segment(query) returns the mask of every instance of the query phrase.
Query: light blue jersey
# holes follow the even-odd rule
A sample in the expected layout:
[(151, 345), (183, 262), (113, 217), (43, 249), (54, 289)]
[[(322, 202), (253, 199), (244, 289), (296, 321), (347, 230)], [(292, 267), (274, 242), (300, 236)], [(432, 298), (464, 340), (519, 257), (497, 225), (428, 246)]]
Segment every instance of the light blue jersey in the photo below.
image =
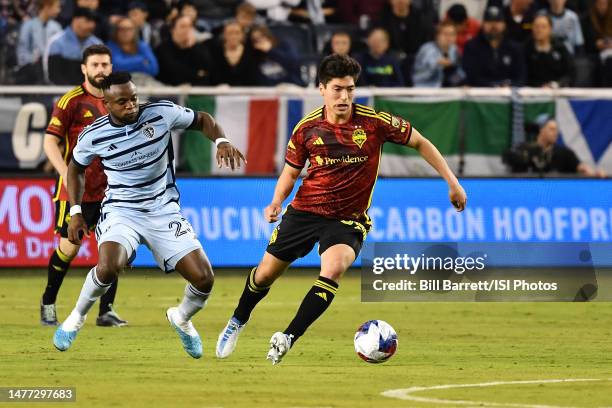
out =
[(109, 115), (101, 117), (83, 130), (78, 138), (78, 142), (73, 151), (73, 159), (78, 166), (86, 167), (97, 157), (101, 158), (103, 168), (108, 180), (108, 187), (102, 204), (104, 208), (128, 208), (146, 212), (154, 211), (171, 202), (178, 203), (179, 193), (175, 183), (174, 162), (171, 135), (171, 131), (186, 129), (196, 122), (197, 113), (192, 110), (175, 104), (169, 101), (160, 101), (140, 106), (140, 113), (135, 123), (123, 126), (112, 123)]

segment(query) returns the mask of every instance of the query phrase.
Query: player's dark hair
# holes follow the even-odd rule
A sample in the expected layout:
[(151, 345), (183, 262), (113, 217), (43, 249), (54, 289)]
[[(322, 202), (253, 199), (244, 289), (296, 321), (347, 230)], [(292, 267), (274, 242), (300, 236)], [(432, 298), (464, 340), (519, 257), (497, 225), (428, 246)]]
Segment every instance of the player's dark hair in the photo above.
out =
[(349, 56), (345, 56), (334, 54), (325, 57), (322, 61), (319, 67), (318, 74), (319, 82), (326, 86), (333, 78), (343, 78), (350, 75), (357, 83), (361, 70), (361, 66), (356, 60)]
[(112, 73), (106, 77), (104, 79), (101, 83), (101, 90), (108, 90), (113, 85), (119, 85), (129, 83), (132, 79), (130, 73), (126, 71), (117, 71)]
[(81, 64), (86, 64), (88, 57), (94, 55), (108, 55), (112, 61), (112, 53), (110, 49), (106, 46), (102, 44), (96, 44), (88, 46), (83, 52)]

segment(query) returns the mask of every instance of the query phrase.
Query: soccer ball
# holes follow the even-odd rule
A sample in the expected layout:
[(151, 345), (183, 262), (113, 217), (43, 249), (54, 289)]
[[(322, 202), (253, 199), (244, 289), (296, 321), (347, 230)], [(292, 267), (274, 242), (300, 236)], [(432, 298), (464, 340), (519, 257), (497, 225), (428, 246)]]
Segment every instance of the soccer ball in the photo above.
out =
[(397, 335), (394, 329), (387, 322), (380, 320), (369, 320), (360, 326), (354, 336), (354, 345), (357, 355), (365, 361), (369, 363), (383, 363), (396, 353), (398, 342)]

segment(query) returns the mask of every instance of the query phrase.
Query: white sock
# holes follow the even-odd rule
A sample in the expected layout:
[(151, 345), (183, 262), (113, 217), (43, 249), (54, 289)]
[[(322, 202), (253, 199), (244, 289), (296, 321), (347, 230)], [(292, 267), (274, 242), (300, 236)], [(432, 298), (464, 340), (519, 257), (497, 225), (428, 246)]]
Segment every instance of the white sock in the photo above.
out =
[(190, 284), (186, 285), (184, 293), (184, 297), (178, 307), (181, 316), (185, 321), (190, 320), (193, 315), (194, 315), (205, 306), (206, 301), (211, 293), (205, 293), (198, 290)]
[(75, 311), (82, 316), (86, 316), (88, 312), (98, 299), (107, 292), (112, 283), (105, 284), (99, 281), (96, 275), (96, 266), (89, 271), (84, 283), (75, 308)]

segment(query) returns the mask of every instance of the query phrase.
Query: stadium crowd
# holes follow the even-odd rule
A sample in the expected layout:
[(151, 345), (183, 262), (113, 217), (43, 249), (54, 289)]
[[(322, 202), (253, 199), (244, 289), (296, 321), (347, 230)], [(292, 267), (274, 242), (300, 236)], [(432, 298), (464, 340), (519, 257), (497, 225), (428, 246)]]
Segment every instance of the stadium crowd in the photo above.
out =
[(82, 50), (90, 44), (105, 43), (112, 49), (114, 70), (130, 70), (138, 83), (176, 85), (187, 83), (192, 85), (269, 86), (285, 83), (303, 86), (315, 84), (316, 66), (322, 57), (332, 52), (353, 55), (364, 66), (360, 85), (386, 87), (520, 86), (547, 87), (569, 86), (612, 87), (612, 0), (223, 0), (142, 0), (129, 2), (117, 0), (0, 0), (0, 83), (74, 85), (82, 80), (80, 68)]

